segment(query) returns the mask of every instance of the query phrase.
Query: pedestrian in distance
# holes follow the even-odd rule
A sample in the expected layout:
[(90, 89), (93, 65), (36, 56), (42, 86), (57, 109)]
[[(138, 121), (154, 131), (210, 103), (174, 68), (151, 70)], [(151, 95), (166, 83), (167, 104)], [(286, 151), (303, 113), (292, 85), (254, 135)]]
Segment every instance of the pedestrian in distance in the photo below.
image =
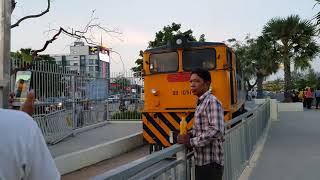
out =
[(311, 107), (313, 99), (313, 93), (311, 88), (309, 87), (308, 86), (306, 93), (305, 97), (306, 95), (307, 107), (309, 109), (311, 109)]
[(317, 110), (320, 103), (320, 86), (318, 86), (316, 91), (315, 92), (316, 104), (316, 108)]
[(223, 173), (224, 167), (224, 155), (223, 151), (224, 133), (224, 111), (221, 102), (213, 95), (209, 89), (211, 82), (211, 77), (209, 72), (205, 70), (200, 69), (191, 72), (190, 83), (192, 93), (198, 97), (198, 99), (194, 117), (193, 129), (191, 133), (183, 134), (184, 135), (179, 134), (177, 138), (178, 143), (183, 144), (190, 148), (193, 148), (194, 152), (195, 160), (195, 174), (196, 180), (222, 180)]

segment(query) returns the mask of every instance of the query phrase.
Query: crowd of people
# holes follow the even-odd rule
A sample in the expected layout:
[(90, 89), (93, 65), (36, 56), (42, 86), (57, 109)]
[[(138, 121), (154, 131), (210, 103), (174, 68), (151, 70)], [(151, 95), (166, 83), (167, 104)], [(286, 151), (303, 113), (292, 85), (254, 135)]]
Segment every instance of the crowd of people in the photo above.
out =
[(295, 102), (303, 102), (303, 106), (309, 109), (314, 105), (316, 109), (318, 109), (320, 104), (320, 87), (317, 87), (316, 90), (310, 87), (306, 87), (305, 89), (293, 90), (290, 92), (292, 101)]

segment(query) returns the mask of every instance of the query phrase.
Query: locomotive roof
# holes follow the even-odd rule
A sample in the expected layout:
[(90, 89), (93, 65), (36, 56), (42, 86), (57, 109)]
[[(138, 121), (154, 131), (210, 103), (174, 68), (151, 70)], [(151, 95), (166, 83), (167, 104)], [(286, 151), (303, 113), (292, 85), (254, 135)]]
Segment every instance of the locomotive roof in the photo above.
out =
[(145, 50), (145, 52), (154, 52), (166, 50), (177, 50), (179, 48), (191, 48), (195, 47), (208, 46), (219, 45), (226, 46), (226, 44), (219, 42), (199, 42), (193, 41), (189, 41), (180, 46), (168, 44), (169, 45), (160, 46), (158, 47)]

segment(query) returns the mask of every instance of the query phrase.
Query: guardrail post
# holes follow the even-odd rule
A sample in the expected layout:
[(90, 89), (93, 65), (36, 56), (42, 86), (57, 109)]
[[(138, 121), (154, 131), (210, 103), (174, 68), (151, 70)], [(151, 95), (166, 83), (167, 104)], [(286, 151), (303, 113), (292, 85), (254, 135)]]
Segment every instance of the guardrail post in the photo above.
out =
[(76, 129), (78, 125), (77, 122), (76, 113), (76, 109), (75, 94), (75, 76), (71, 76), (71, 80), (72, 92), (72, 115), (73, 129)]
[(185, 147), (182, 151), (178, 152), (177, 151), (176, 157), (177, 155), (177, 160), (183, 160), (183, 163), (178, 166), (177, 168), (178, 180), (187, 180), (187, 158), (186, 149)]

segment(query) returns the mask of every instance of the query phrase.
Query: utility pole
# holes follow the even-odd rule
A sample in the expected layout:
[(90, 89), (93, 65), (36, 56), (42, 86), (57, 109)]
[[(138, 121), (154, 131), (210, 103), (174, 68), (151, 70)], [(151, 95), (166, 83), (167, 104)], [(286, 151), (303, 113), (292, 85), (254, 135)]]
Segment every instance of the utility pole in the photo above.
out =
[(1, 15), (0, 24), (0, 108), (8, 108), (8, 99), (10, 83), (10, 39), (11, 19), (10, 21), (11, 15), (11, 4), (10, 0), (1, 0), (0, 3), (0, 17)]

